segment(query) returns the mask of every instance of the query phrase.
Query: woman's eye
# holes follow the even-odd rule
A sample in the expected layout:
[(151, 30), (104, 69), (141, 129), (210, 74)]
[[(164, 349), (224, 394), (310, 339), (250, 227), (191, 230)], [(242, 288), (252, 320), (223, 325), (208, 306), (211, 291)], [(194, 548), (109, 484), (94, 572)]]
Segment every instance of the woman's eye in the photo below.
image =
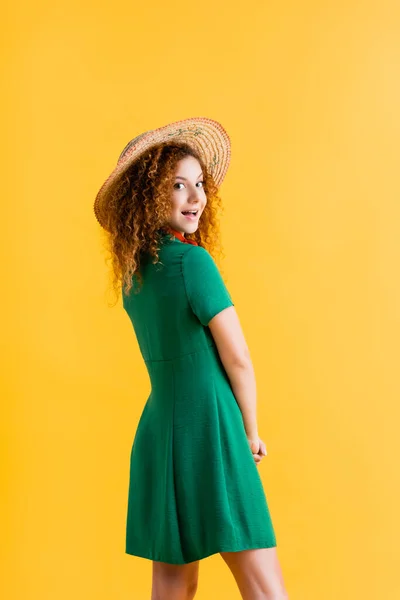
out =
[[(176, 186), (181, 185), (185, 185), (181, 182), (178, 182), (174, 184), (174, 188), (176, 188)], [(201, 181), (197, 183), (201, 183), (203, 186), (204, 182), (205, 181)]]

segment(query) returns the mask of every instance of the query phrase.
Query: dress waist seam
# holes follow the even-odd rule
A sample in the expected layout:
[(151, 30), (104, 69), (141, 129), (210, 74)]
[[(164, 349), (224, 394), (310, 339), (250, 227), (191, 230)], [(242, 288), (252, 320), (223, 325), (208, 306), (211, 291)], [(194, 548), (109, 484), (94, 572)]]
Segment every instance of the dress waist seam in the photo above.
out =
[(211, 344), (207, 344), (204, 348), (191, 352), (183, 354), (180, 354), (176, 356), (169, 359), (144, 359), (145, 364), (149, 363), (170, 362), (172, 362), (180, 358), (181, 358), (192, 355), (193, 354), (197, 354), (205, 351), (206, 348), (212, 348), (216, 349), (216, 347), (212, 342)]

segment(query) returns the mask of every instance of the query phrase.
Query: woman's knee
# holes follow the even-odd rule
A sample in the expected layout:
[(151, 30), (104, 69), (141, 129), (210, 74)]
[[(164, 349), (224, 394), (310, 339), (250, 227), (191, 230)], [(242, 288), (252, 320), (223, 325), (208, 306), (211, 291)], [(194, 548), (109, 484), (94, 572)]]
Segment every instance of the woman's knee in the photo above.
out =
[(198, 585), (198, 581), (199, 561), (182, 565), (174, 565), (153, 561), (152, 598), (152, 600), (192, 600), (196, 593)]
[(265, 598), (265, 600), (290, 600), (285, 587), (281, 567), (278, 559), (276, 547), (271, 548), (266, 548), (246, 550), (235, 552), (224, 552), (220, 553), (222, 557), (230, 569), (238, 585), (244, 600), (251, 600), (254, 598)]
[(151, 600), (193, 600), (197, 590), (197, 582), (186, 581), (181, 579), (171, 580), (171, 578), (165, 579), (161, 578), (153, 583)]

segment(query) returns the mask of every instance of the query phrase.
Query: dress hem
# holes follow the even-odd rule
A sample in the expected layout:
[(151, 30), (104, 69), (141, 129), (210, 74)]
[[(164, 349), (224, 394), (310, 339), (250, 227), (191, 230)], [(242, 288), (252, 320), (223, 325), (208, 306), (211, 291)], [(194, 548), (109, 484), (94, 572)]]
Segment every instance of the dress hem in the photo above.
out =
[(131, 551), (125, 549), (125, 554), (154, 561), (160, 562), (164, 562), (168, 564), (182, 565), (190, 563), (199, 560), (201, 560), (221, 552), (237, 552), (254, 549), (273, 548), (277, 547), (277, 543), (275, 541), (273, 544), (267, 545), (264, 543), (258, 543), (251, 544), (247, 546), (242, 546), (233, 548), (230, 546), (226, 547), (222, 546), (217, 549), (198, 556), (187, 561), (174, 561), (170, 559), (166, 559), (161, 557), (155, 558), (155, 556), (150, 553), (149, 554)]

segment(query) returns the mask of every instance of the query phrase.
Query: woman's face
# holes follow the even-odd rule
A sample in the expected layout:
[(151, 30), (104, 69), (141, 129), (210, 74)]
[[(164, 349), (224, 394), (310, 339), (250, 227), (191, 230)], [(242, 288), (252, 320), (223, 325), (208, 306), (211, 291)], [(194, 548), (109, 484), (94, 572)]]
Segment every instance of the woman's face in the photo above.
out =
[[(203, 176), (201, 166), (197, 159), (191, 156), (187, 156), (178, 162), (175, 172), (175, 179), (171, 195), (172, 205), (170, 216), (168, 223), (172, 228), (182, 233), (182, 234), (195, 232), (198, 227), (199, 220), (206, 204), (207, 200), (203, 185)], [(195, 211), (195, 214), (188, 214), (188, 211)]]

